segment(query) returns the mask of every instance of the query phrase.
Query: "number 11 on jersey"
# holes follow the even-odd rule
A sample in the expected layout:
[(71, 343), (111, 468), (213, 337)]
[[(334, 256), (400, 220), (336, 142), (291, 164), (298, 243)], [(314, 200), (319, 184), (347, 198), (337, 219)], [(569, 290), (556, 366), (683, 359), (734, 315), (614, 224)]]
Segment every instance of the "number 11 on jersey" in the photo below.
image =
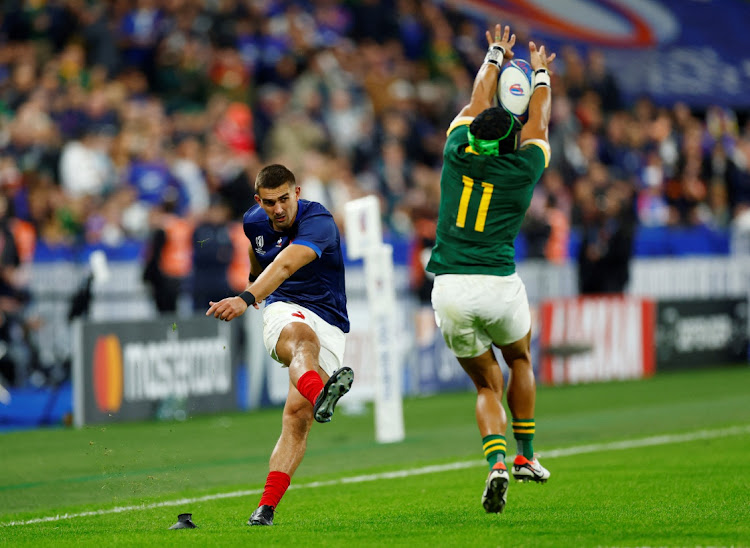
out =
[[(494, 187), (491, 183), (482, 182), (482, 196), (480, 202), (474, 227), (475, 231), (480, 232), (484, 231), (487, 214)], [(474, 185), (474, 180), (464, 175), (462, 179), (464, 187), (461, 195), (456, 223), (459, 228), (464, 228), (470, 200)]]

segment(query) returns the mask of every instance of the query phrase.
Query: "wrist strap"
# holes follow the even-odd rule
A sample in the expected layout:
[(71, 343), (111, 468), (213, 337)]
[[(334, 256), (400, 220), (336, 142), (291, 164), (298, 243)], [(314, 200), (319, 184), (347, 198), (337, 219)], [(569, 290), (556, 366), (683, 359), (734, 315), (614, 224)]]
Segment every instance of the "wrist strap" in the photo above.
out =
[(258, 276), (256, 276), (251, 273), (250, 273), (248, 277), (249, 282), (253, 283), (252, 282), (256, 281)]
[(539, 86), (544, 86), (551, 87), (551, 82), (550, 78), (549, 73), (546, 69), (542, 68), (535, 71), (534, 76), (534, 90)]
[(493, 45), (489, 47), (484, 60), (484, 64), (492, 64), (500, 68), (502, 64), (504, 57), (505, 53), (505, 49), (501, 46), (497, 45)]
[(249, 307), (255, 304), (256, 300), (255, 296), (250, 292), (248, 291), (244, 291), (239, 295), (238, 295), (247, 305)]

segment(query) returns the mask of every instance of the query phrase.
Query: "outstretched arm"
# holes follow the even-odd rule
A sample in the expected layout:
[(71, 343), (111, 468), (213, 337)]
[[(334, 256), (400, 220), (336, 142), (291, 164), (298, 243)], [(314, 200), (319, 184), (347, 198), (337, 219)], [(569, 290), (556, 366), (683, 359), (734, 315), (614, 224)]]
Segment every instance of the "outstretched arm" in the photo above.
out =
[(544, 45), (537, 50), (535, 42), (529, 42), (530, 62), (535, 75), (535, 85), (529, 105), (529, 117), (522, 130), (520, 136), (521, 143), (528, 140), (541, 140), (548, 144), (548, 128), (551, 111), (550, 65), (556, 56), (555, 52), (547, 56)]
[[(257, 303), (261, 302), (277, 289), (281, 284), (298, 270), (318, 257), (316, 253), (312, 248), (303, 245), (289, 245), (261, 272), (254, 281), (250, 281), (241, 296), (228, 297), (218, 302), (209, 302), (210, 306), (205, 316), (213, 316), (218, 319), (229, 321), (242, 315), (251, 304), (257, 308)], [(251, 253), (251, 275), (260, 271), (260, 265)]]
[(500, 69), (504, 61), (512, 59), (514, 55), (512, 49), (515, 43), (516, 38), (515, 34), (510, 34), (509, 26), (505, 26), (503, 31), (501, 24), (496, 24), (494, 34), (494, 40), (489, 30), (485, 32), (489, 47), (486, 57), (475, 78), (470, 102), (460, 111), (457, 117), (475, 117), (484, 110), (492, 106), (492, 102), (495, 95)]

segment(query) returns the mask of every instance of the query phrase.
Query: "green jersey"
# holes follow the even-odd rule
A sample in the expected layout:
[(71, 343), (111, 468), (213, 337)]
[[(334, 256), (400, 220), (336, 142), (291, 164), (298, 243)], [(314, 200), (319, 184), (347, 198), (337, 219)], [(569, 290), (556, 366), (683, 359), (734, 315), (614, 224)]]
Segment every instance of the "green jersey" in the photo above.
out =
[(546, 166), (548, 155), (548, 143), (540, 140), (526, 140), (516, 152), (497, 156), (479, 155), (469, 146), (468, 137), (469, 125), (474, 118), (464, 117), (458, 119), (451, 125), (444, 151), (444, 162), (441, 177), (441, 193), (436, 242), (426, 269), (436, 274), (483, 274), (505, 276), (515, 273), (514, 242), (531, 200), (534, 187)]

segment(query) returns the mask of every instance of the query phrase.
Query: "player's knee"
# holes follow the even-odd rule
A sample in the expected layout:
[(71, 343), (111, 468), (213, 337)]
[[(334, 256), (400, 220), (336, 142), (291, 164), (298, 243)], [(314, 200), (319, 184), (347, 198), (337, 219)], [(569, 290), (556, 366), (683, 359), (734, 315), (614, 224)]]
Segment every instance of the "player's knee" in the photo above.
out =
[(524, 343), (526, 341), (521, 341), (501, 348), (502, 355), (506, 363), (510, 369), (519, 368), (530, 366), (531, 362), (531, 353), (529, 345)]
[(294, 345), (291, 351), (290, 369), (300, 368), (302, 370), (309, 370), (310, 366), (318, 363), (320, 348), (319, 343), (315, 340), (301, 340)]
[(503, 386), (503, 377), (498, 365), (495, 363), (494, 367), (471, 368), (464, 365), (464, 369), (471, 379), (475, 386), (478, 392), (488, 389), (497, 392), (502, 392)]
[(511, 356), (504, 356), (506, 362), (510, 370), (516, 370), (531, 367), (531, 357), (530, 352), (526, 351), (524, 352), (520, 352)]
[(305, 339), (298, 342), (294, 347), (293, 352), (295, 356), (300, 355), (309, 356), (315, 358), (318, 356), (320, 349), (320, 345), (316, 338), (315, 340), (309, 339)]
[(499, 379), (497, 375), (477, 375), (471, 377), (478, 392), (485, 390), (490, 390), (498, 393), (502, 393), (503, 387), (503, 381), (501, 376)]

